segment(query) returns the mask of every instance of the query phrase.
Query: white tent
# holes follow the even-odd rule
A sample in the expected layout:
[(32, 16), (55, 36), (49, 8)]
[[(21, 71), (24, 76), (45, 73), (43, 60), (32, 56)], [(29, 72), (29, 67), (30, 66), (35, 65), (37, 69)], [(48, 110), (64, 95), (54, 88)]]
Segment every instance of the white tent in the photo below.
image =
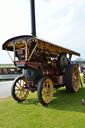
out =
[(73, 60), (73, 63), (80, 64), (85, 64), (85, 59), (80, 58), (76, 58), (78, 59)]

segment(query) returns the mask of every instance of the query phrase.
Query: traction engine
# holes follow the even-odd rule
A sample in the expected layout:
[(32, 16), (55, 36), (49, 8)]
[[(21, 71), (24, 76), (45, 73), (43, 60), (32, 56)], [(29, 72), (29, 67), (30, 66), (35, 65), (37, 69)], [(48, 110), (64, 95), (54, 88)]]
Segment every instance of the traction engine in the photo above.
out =
[(45, 41), (39, 39), (32, 36), (28, 36), (24, 35), (26, 36), (21, 36), (10, 39), (6, 41), (3, 45), (3, 49), (6, 50), (10, 51), (14, 51), (14, 64), (18, 67), (23, 69), (23, 76), (18, 77), (14, 82), (12, 89), (12, 95), (15, 100), (19, 101), (23, 101), (27, 98), (29, 91), (34, 92), (37, 90), (38, 94), (39, 101), (44, 105), (50, 103), (51, 99), (52, 101), (53, 93), (53, 88), (57, 88), (65, 86), (70, 92), (77, 92), (80, 86), (80, 78), (78, 65), (71, 64), (71, 60), (72, 54), (77, 55), (79, 56), (80, 54), (76, 52), (61, 47), (57, 45), (54, 45)]
[(72, 63), (71, 61), (72, 55), (80, 56), (80, 54), (76, 52), (57, 45), (55, 45), (46, 41), (40, 39), (36, 37), (36, 33), (35, 16), (35, 11), (34, 0), (30, 0), (31, 5), (31, 9), (32, 29), (32, 35), (28, 35), (18, 36), (10, 39), (5, 42), (2, 47), (3, 50), (12, 51), (14, 52), (14, 58), (13, 63), (14, 61), (15, 66), (23, 69), (23, 76), (16, 78), (13, 84), (11, 94), (12, 92), (12, 95), (15, 100), (20, 102), (25, 100), (28, 97), (29, 91), (33, 92), (37, 91), (38, 97), (39, 100), (41, 104), (45, 105), (51, 102), (53, 95), (53, 89), (56, 88), (56, 89), (60, 87), (66, 86), (67, 90), (70, 92), (77, 92), (80, 86), (80, 78), (79, 69), (78, 65)]

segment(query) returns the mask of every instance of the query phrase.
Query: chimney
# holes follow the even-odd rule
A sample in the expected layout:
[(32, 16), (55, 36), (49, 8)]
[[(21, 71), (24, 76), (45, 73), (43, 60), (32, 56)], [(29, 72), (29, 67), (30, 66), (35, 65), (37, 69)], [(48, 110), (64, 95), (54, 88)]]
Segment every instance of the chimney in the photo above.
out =
[(31, 6), (31, 24), (32, 32), (32, 36), (36, 36), (36, 28), (35, 15), (35, 0), (30, 0)]

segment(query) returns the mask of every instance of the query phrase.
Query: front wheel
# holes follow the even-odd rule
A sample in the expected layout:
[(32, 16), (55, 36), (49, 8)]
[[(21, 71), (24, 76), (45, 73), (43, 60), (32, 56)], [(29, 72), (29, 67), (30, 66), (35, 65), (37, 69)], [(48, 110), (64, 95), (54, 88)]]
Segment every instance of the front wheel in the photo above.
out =
[(14, 82), (12, 87), (11, 92), (12, 95), (15, 100), (21, 102), (19, 101), (24, 101), (27, 97), (29, 92), (28, 89), (27, 84), (27, 80), (22, 76), (17, 78), (16, 78)]
[(53, 84), (52, 80), (47, 77), (43, 77), (39, 82), (38, 87), (38, 91), (37, 89), (38, 93), (38, 97), (41, 104), (46, 105), (51, 102), (53, 95)]

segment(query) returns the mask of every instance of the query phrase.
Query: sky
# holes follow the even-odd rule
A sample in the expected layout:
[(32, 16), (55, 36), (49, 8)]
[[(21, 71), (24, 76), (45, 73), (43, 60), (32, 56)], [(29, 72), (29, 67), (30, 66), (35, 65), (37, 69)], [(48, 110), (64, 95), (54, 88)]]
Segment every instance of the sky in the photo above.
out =
[[(54, 44), (59, 45), (66, 48), (73, 50), (80, 53), (81, 55), (80, 57), (84, 59), (85, 59), (85, 0), (41, 0), (35, 0), (36, 16), (36, 27), (37, 37), (48, 41), (53, 43)], [(2, 50), (2, 44), (7, 40), (10, 38), (21, 35), (30, 35), (31, 33), (31, 25), (30, 6), (30, 0), (0, 0), (0, 63), (12, 63), (11, 60), (6, 51)], [(73, 59), (78, 58), (77, 56), (73, 56)]]

